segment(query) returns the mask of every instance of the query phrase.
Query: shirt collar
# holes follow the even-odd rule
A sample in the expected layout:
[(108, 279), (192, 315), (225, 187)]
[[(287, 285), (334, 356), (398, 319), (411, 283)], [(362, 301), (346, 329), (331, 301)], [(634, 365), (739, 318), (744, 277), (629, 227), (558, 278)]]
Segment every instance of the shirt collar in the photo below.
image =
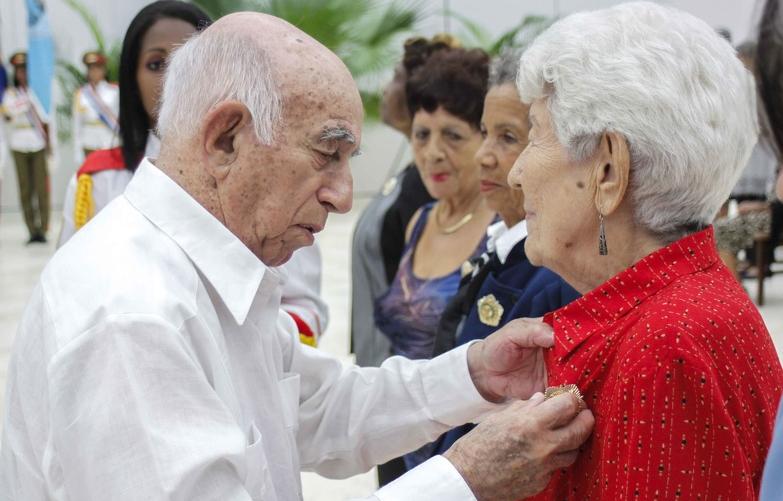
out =
[(509, 229), (504, 222), (500, 221), (491, 225), (487, 229), (488, 240), (487, 245), (488, 251), (496, 253), (501, 264), (504, 264), (512, 250), (516, 245), (527, 236), (526, 220), (522, 220)]
[(172, 239), (183, 251), (212, 285), (238, 324), (243, 324), (267, 270), (266, 266), (231, 232), (175, 182), (145, 158), (141, 163), (124, 193), (127, 200), (153, 224)]
[(564, 357), (577, 348), (593, 334), (608, 328), (678, 278), (704, 270), (714, 265), (718, 260), (713, 229), (710, 225), (707, 229), (687, 236), (667, 246), (652, 253), (598, 287), (566, 306), (544, 316), (544, 321), (553, 327), (555, 339), (553, 354), (557, 357)]

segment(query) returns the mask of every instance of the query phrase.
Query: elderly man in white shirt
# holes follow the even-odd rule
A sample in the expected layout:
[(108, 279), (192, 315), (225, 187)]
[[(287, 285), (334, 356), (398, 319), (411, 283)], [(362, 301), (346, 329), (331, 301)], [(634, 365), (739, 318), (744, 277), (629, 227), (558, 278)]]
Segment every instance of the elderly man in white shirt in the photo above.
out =
[[(270, 268), (284, 263), (296, 248), (310, 244), (330, 212), (346, 212), (351, 206), (351, 178), (347, 160), (358, 149), (362, 104), (349, 72), (336, 56), (293, 26), (267, 15), (242, 13), (224, 18), (184, 45), (170, 61), (160, 116), (162, 151), (155, 163), (145, 160), (125, 191), (57, 253), (44, 271), (21, 322), (10, 366), (0, 465), (0, 500), (301, 500), (300, 470), (307, 469), (335, 478), (356, 474), (430, 441), (449, 428), (491, 414), (443, 456), (433, 458), (373, 495), (375, 500), (432, 500), (511, 499), (531, 495), (545, 486), (552, 471), (569, 465), (592, 428), (593, 418), (572, 395), (545, 400), (539, 393), (546, 381), (541, 348), (552, 344), (552, 333), (522, 319), (484, 340), (424, 362), (394, 357), (379, 368), (344, 368), (338, 361), (298, 342), (292, 318), (280, 311), (279, 275)], [(494, 403), (534, 395), (529, 401)]]

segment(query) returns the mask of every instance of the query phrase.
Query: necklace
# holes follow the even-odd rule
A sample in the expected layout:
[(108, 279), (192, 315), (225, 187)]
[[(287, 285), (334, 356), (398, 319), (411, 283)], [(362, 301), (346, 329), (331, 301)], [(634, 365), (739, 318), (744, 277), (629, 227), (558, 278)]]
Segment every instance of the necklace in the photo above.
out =
[(437, 211), (435, 215), (435, 221), (441, 233), (446, 234), (452, 234), (459, 230), (462, 227), (472, 220), (475, 211), (468, 213), (464, 216), (456, 223), (450, 226), (444, 228), (438, 219), (441, 212), (441, 207), (439, 204), (437, 207)]

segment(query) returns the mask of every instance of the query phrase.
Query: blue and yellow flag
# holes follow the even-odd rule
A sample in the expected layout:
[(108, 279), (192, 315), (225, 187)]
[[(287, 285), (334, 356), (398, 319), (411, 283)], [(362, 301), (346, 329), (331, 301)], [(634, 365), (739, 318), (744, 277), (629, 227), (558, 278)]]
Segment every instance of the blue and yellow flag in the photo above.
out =
[(29, 37), (27, 63), (29, 86), (33, 91), (47, 114), (51, 112), (51, 94), (55, 65), (55, 59), (53, 39), (43, 0), (26, 0), (28, 15), (28, 29)]

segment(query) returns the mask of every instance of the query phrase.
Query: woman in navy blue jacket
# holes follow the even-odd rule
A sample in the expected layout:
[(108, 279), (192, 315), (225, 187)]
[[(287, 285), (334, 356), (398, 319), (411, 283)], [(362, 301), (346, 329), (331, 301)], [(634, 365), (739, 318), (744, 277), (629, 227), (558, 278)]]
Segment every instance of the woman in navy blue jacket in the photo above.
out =
[[(483, 142), (475, 157), (481, 169), (481, 192), (490, 208), (496, 211), (501, 220), (488, 228), (488, 252), (472, 263), (471, 270), (464, 276), (458, 293), (448, 305), (442, 317), (436, 336), (434, 356), (446, 351), (457, 345), (484, 338), (512, 319), (526, 317), (538, 317), (566, 305), (580, 295), (552, 271), (545, 268), (533, 266), (527, 259), (524, 248), (524, 241), (527, 234), (522, 190), (512, 190), (507, 181), (508, 174), (517, 158), (527, 145), (529, 128), (528, 107), (520, 101), (515, 85), (519, 54), (507, 53), (494, 62), (490, 73), (489, 88), (485, 101), (481, 124)], [(466, 425), (450, 431), (440, 438), (437, 451), (444, 451), (473, 426)]]

